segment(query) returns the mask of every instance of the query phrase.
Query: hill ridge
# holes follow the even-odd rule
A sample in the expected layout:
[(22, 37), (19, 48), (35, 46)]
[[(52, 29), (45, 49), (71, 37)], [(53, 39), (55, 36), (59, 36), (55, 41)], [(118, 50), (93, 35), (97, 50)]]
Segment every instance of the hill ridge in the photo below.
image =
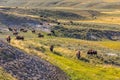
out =
[[(71, 7), (76, 8), (74, 7), (81, 8), (103, 8), (101, 9), (108, 8), (115, 9), (119, 9), (120, 5), (119, 6), (120, 0), (96, 0), (98, 1), (94, 0), (73, 0), (75, 1), (71, 0), (49, 0), (51, 1), (43, 0), (19, 0), (21, 1), (15, 0), (0, 0), (0, 6), (10, 6), (17, 7), (15, 6), (20, 7)], [(116, 5), (117, 3), (117, 7)]]

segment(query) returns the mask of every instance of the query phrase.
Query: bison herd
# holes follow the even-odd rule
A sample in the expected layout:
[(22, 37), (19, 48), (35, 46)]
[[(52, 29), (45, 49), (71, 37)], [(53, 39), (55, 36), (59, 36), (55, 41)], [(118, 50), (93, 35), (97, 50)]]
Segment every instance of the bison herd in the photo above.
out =
[[(87, 55), (97, 55), (99, 53), (95, 50), (90, 49), (90, 50), (87, 51)], [(81, 51), (79, 49), (76, 53), (77, 60), (78, 59), (80, 59), (81, 55)]]
[[(19, 33), (22, 32), (26, 33), (28, 30), (23, 28), (19, 29), (13, 28), (15, 29), (9, 28), (8, 27), (9, 32), (10, 30), (16, 38), (16, 40), (24, 40), (24, 36), (20, 36)], [(88, 50), (87, 53), (89, 55), (97, 55), (97, 51), (90, 49), (92, 50)], [(79, 50), (77, 50), (76, 54), (76, 58), (79, 59), (81, 58), (81, 51)], [(9, 34), (6, 39), (6, 40), (9, 44), (11, 42), (11, 38)], [(55, 51), (54, 50), (54, 45), (51, 45), (49, 49), (50, 49), (51, 52)], [(40, 33), (37, 34), (39, 38), (45, 37), (44, 36), (44, 35)], [(54, 35), (54, 31), (51, 31), (51, 33), (48, 33), (47, 36), (52, 36), (52, 32)], [(36, 33), (36, 30), (32, 29), (31, 31), (32, 33)]]
[[(18, 40), (24, 40), (24, 36), (20, 36), (19, 33), (22, 32), (27, 33), (29, 31), (27, 29), (21, 28), (20, 29), (12, 28), (9, 27), (8, 30), (12, 32), (12, 33), (16, 38)], [(31, 29), (31, 32), (35, 34), (36, 33), (38, 37), (39, 38), (41, 38), (45, 36), (41, 33), (37, 33), (35, 29)], [(7, 40), (11, 37), (9, 36), (8, 38), (8, 35), (6, 39), (9, 43), (10, 41), (11, 40)], [(52, 33), (51, 35), (52, 31), (51, 33), (48, 33), (47, 36), (52, 36)]]

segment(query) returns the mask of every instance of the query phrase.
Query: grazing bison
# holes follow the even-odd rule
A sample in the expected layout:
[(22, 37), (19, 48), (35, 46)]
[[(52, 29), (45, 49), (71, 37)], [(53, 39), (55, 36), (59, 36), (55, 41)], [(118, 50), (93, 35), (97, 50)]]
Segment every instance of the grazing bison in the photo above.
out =
[(26, 32), (29, 31), (22, 28), (19, 30), (22, 32)]
[(27, 32), (29, 30), (23, 30), (23, 32)]
[(19, 40), (24, 40), (24, 37), (22, 36), (16, 36), (16, 39)]
[(77, 59), (80, 59), (81, 55), (81, 53), (79, 49), (76, 54)]
[(43, 23), (40, 23), (40, 25), (43, 25)]
[(53, 52), (54, 48), (54, 45), (51, 45), (50, 47), (50, 51)]
[(38, 37), (40, 38), (45, 36), (40, 33), (38, 33)]
[(9, 31), (13, 31), (13, 29), (12, 28), (8, 28)]
[(23, 27), (22, 29), (21, 27), (20, 31), (24, 31)]
[(18, 32), (14, 31), (16, 32), (13, 32), (13, 36), (14, 34), (15, 36), (18, 35)]
[(8, 35), (6, 39), (9, 44), (11, 41), (11, 37)]
[(52, 34), (50, 33), (48, 33), (47, 36), (52, 36)]
[(32, 29), (32, 33), (35, 33), (37, 31), (33, 30)]
[(86, 53), (92, 55), (97, 55), (97, 51), (94, 50), (90, 50)]
[(62, 23), (59, 22), (56, 24), (60, 25)]
[(53, 30), (50, 32), (55, 35), (55, 31)]

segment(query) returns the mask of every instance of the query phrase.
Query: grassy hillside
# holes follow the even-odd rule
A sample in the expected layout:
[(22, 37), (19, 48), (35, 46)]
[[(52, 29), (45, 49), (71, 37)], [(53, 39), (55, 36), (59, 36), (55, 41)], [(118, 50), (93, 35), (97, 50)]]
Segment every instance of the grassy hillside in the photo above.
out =
[(63, 7), (70, 8), (68, 7), (72, 8), (76, 8), (74, 7), (81, 8), (102, 8), (109, 9), (107, 8), (112, 9), (119, 9), (120, 5), (119, 6), (120, 0), (113, 0), (115, 1), (111, 0), (110, 1), (108, 0), (96, 0), (98, 1), (94, 0), (84, 0), (86, 1), (82, 0), (49, 0), (51, 1), (43, 0), (19, 0), (21, 1), (17, 0), (0, 0), (0, 5), (3, 6), (12, 6), (17, 7), (15, 6), (22, 7), (39, 7), (37, 8), (44, 7), (52, 7), (61, 8)]
[[(12, 36), (12, 41), (11, 45), (15, 46), (28, 53), (29, 54), (35, 55), (40, 57), (46, 60), (59, 67), (66, 72), (71, 79), (72, 80), (119, 80), (120, 78), (120, 67), (119, 69), (120, 63), (120, 42), (116, 40), (120, 40), (120, 11), (118, 10), (107, 10), (110, 9), (118, 9), (120, 0), (83, 0), (49, 0), (51, 1), (43, 0), (19, 0), (21, 1), (15, 0), (0, 0), (0, 38), (5, 39), (8, 34)], [(26, 33), (20, 32), (20, 35), (24, 35), (25, 39), (24, 41), (19, 41), (15, 40), (12, 34), (6, 27), (15, 27), (19, 28), (22, 27), (26, 29), (32, 29), (32, 28), (36, 29), (38, 33), (40, 32), (46, 36), (43, 38), (37, 38), (37, 33), (33, 34), (29, 31)], [(35, 26), (40, 24), (41, 22), (45, 24), (49, 24), (48, 29), (52, 29), (55, 31), (55, 35), (50, 37), (47, 36), (47, 33), (38, 30)], [(86, 54), (89, 49), (93, 49), (98, 51), (98, 55), (96, 56), (89, 56)], [(13, 78), (8, 76), (10, 75), (6, 73), (4, 75), (2, 67), (0, 70), (0, 79), (5, 80), (6, 80), (6, 79), (5, 75), (7, 74), (8, 78), (7, 80), (10, 80)], [(83, 57), (79, 60), (77, 60), (75, 54), (77, 49), (80, 49), (82, 53), (81, 56)], [(49, 51), (49, 46), (53, 44), (54, 46), (55, 44), (55, 49), (54, 53)], [(96, 10), (83, 10), (84, 9), (88, 8), (88, 7), (92, 9), (93, 8)], [(15, 6), (13, 7), (3, 7), (1, 6)], [(86, 41), (88, 40), (100, 40), (98, 41)], [(38, 7), (33, 9), (29, 7)], [(43, 9), (37, 9), (41, 7)], [(82, 10), (81, 10), (77, 8), (82, 8)], [(25, 7), (23, 8), (18, 8), (20, 7)], [(107, 9), (105, 10), (100, 10), (102, 9)], [(110, 41), (110, 40), (114, 40), (115, 41)], [(98, 9), (95, 8), (100, 8)], [(33, 23), (32, 25), (30, 24)], [(80, 39), (85, 39), (83, 40)]]
[[(20, 48), (20, 49), (25, 51), (30, 54), (38, 56), (46, 60), (59, 67), (63, 70), (70, 76), (71, 80), (81, 80), (79, 79), (86, 80), (94, 80), (92, 79), (99, 80), (111, 80), (120, 79), (119, 74), (120, 76), (119, 70), (120, 72), (120, 68), (119, 67), (110, 65), (111, 63), (107, 64), (109, 65), (103, 63), (102, 61), (97, 58), (94, 57), (96, 56), (91, 57), (86, 55), (87, 50), (91, 48), (98, 50), (99, 54), (101, 54), (107, 56), (106, 54), (114, 53), (115, 54), (119, 54), (119, 51), (115, 49), (107, 48), (104, 43), (103, 41), (99, 42), (88, 41), (73, 39), (65, 38), (51, 37), (45, 36), (45, 38), (36, 38), (38, 37), (34, 34), (31, 34), (31, 32), (27, 32), (29, 33), (20, 33), (25, 36), (25, 41), (18, 41), (13, 39), (11, 44), (16, 47)], [(79, 49), (82, 51), (82, 55), (81, 53), (82, 58), (79, 60), (76, 59), (75, 55), (76, 51), (74, 50)], [(110, 58), (105, 57), (104, 60), (105, 58), (108, 62), (112, 60), (113, 60), (117, 62), (120, 62), (116, 60), (119, 59), (114, 57), (114, 56), (108, 57)], [(51, 45), (54, 44), (55, 46), (55, 50), (54, 52), (50, 52), (49, 50), (49, 46)], [(34, 37), (32, 39), (30, 36), (31, 35)], [(119, 41), (118, 43), (116, 42), (119, 47)], [(109, 45), (113, 44), (111, 43), (107, 44)], [(101, 44), (102, 42), (102, 46)]]
[[(120, 24), (119, 17), (120, 17), (119, 14), (120, 14), (119, 11), (106, 11), (88, 10), (59, 10), (53, 9), (55, 10), (47, 9), (48, 10), (40, 9), (30, 9), (16, 8), (12, 8), (2, 7), (0, 11), (0, 20), (1, 24), (12, 27), (18, 26), (17, 27), (23, 26), (24, 27), (34, 27), (38, 25), (42, 22), (46, 22), (50, 24), (49, 26), (48, 24), (49, 29), (47, 28), (48, 30), (53, 29), (51, 30), (55, 30), (55, 35), (61, 37), (67, 37), (80, 39), (95, 40), (101, 40), (105, 39), (114, 40), (120, 40), (119, 34), (120, 36), (120, 31), (119, 22)], [(59, 26), (58, 24), (59, 22)], [(46, 26), (45, 24), (44, 26)]]

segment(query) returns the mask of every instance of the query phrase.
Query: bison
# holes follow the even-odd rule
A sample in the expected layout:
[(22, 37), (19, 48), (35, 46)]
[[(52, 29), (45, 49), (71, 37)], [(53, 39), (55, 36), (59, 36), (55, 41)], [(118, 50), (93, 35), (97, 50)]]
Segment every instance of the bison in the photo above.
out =
[(9, 44), (11, 41), (11, 37), (8, 35), (6, 39)]
[(23, 31), (25, 29), (21, 28), (20, 31)]
[(14, 34), (15, 36), (18, 35), (18, 32), (14, 31), (16, 32), (13, 32), (13, 36)]
[(47, 36), (52, 36), (52, 34), (50, 33), (48, 33)]
[(38, 33), (38, 37), (40, 38), (45, 36), (40, 33)]
[(32, 29), (32, 33), (35, 33), (37, 31), (33, 30)]
[(26, 32), (29, 31), (22, 28), (19, 30), (22, 32)]
[(97, 51), (94, 50), (90, 50), (86, 53), (92, 55), (97, 55)]
[(9, 27), (8, 29), (9, 31), (13, 31), (13, 29)]
[(54, 45), (51, 45), (50, 47), (50, 51), (53, 52), (54, 48)]
[(77, 59), (80, 59), (81, 55), (81, 53), (79, 49), (76, 54)]
[(27, 32), (29, 30), (23, 30), (23, 32)]
[(16, 36), (16, 39), (19, 40), (24, 40), (24, 37), (22, 36)]

